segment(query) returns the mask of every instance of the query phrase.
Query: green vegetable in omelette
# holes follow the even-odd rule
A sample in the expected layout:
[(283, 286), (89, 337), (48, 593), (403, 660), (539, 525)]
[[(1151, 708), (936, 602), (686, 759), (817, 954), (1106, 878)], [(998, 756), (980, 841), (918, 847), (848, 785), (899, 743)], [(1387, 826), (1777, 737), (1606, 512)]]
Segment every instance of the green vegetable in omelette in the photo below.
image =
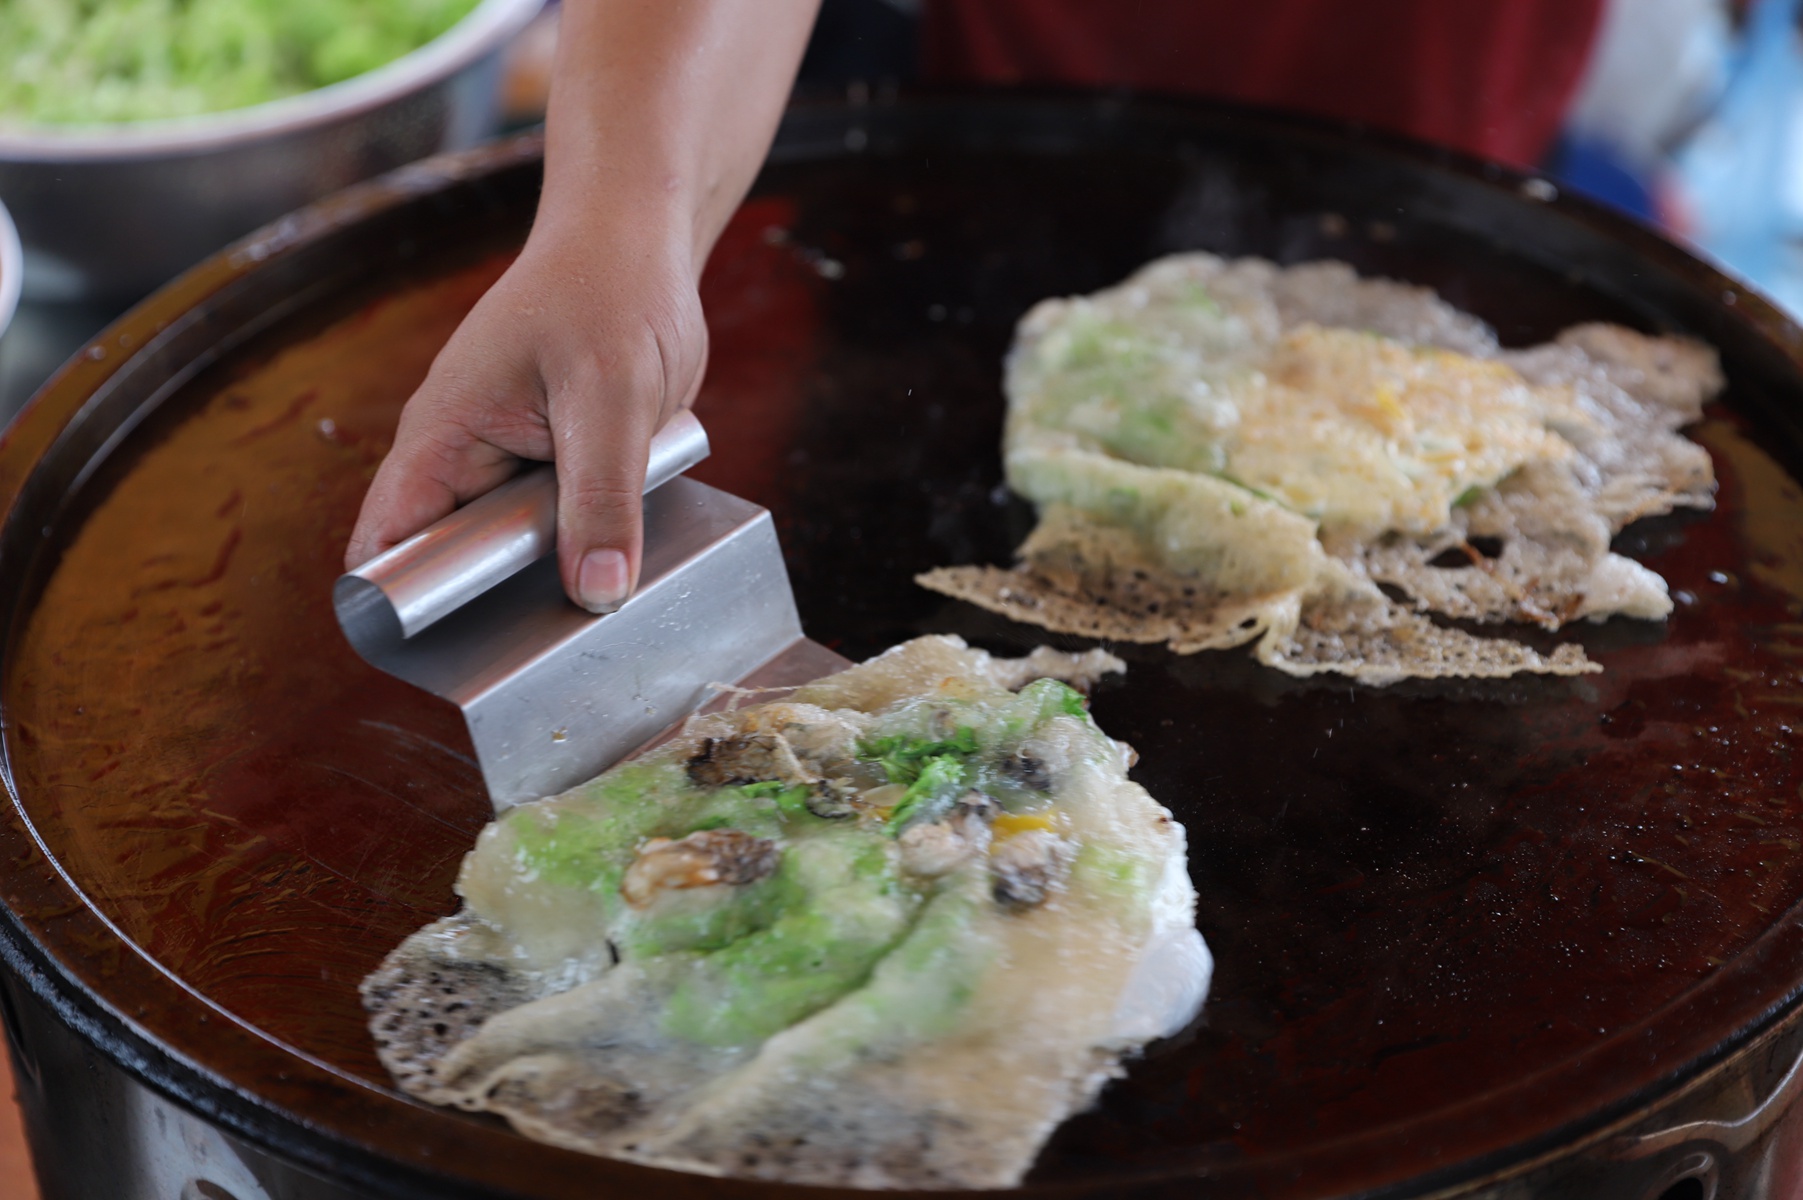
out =
[[(671, 992), (663, 1022), (668, 1033), (707, 1045), (753, 1045), (863, 984), (876, 963), (907, 935), (936, 885), (907, 874), (892, 845), (912, 827), (943, 820), (972, 789), (995, 799), (997, 815), (1032, 812), (1050, 805), (1052, 781), (1031, 746), (1049, 737), (1088, 756), (1110, 757), (1110, 743), (1093, 727), (1083, 695), (1060, 681), (1041, 678), (1006, 699), (935, 698), (902, 703), (873, 716), (866, 730), (839, 734), (839, 750), (791, 758), (772, 750), (781, 736), (754, 732), (707, 740), (691, 760), (627, 764), (566, 799), (516, 809), (491, 829), (465, 878), (480, 894), (509, 893), (529, 879), (536, 894), (585, 911), (625, 962), (655, 960)], [(900, 797), (827, 817), (816, 800), (826, 788), (859, 796), (886, 786)], [(793, 767), (803, 761), (844, 773), (837, 782), (799, 777)], [(696, 885), (728, 879), (741, 885), (722, 889)]]
[(417, 48), (446, 31), (473, 8), (477, 0), (0, 0), (0, 125), (83, 125), (184, 117), (239, 108), (309, 91), (365, 73)]

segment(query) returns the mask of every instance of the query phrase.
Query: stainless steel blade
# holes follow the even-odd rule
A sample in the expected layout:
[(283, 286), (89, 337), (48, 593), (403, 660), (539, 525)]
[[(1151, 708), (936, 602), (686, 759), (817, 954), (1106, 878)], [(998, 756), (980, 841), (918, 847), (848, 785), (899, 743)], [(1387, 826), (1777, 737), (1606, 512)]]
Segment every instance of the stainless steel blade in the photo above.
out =
[(358, 653), (374, 666), (460, 706), (495, 808), (566, 790), (659, 738), (717, 694), (714, 684), (788, 687), (844, 667), (847, 661), (803, 637), (770, 513), (735, 496), (676, 475), (706, 455), (706, 437), (690, 415), (654, 440), (645, 506), (645, 552), (638, 590), (617, 612), (595, 616), (570, 603), (563, 593), (554, 556), (556, 486), (547, 469), (512, 481), (339, 580), (334, 597), (341, 626)]

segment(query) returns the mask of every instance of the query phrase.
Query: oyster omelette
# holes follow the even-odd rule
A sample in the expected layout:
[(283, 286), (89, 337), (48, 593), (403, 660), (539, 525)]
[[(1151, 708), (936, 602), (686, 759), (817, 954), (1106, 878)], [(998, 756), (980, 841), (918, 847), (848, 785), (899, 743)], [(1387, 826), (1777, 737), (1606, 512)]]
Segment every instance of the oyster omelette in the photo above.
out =
[(362, 985), (380, 1058), (406, 1092), (429, 1102), (500, 1113), (525, 1135), (563, 1146), (691, 1171), (867, 1187), (996, 1187), (1018, 1182), (1053, 1127), (1087, 1105), (1128, 1053), (1185, 1027), (1200, 1009), (1213, 965), (1195, 923), (1183, 827), (1126, 775), (1132, 752), (1097, 729), (1075, 684), (1122, 666), (1103, 652), (998, 660), (953, 638), (924, 637), (772, 702), (693, 719), (679, 738), (562, 795), (513, 808), (483, 832), (457, 880), (464, 909), (410, 936)]
[(1553, 631), (1578, 618), (1664, 619), (1673, 605), (1659, 575), (1609, 549), (1613, 535), (1638, 517), (1713, 504), (1714, 477), (1707, 451), (1677, 433), (1723, 385), (1714, 352), (1700, 343), (1599, 324), (1578, 325), (1542, 346), (1504, 351), (1489, 328), (1423, 288), (1358, 276), (1345, 264), (1322, 262), (1281, 269), (1266, 261), (1187, 253), (1155, 261), (1121, 284), (1089, 296), (1043, 301), (1021, 320), (1006, 368), (1005, 470), (1009, 486), (1038, 505), (1040, 520), (1011, 567), (942, 567), (918, 577), (924, 586), (1049, 630), (1166, 644), (1181, 654), (1254, 642), (1259, 661), (1296, 676), (1331, 671), (1376, 684), (1409, 677), (1577, 674), (1600, 669), (1573, 643), (1544, 655), (1517, 641), (1477, 635), (1430, 619), (1429, 613), (1478, 623), (1525, 622)]

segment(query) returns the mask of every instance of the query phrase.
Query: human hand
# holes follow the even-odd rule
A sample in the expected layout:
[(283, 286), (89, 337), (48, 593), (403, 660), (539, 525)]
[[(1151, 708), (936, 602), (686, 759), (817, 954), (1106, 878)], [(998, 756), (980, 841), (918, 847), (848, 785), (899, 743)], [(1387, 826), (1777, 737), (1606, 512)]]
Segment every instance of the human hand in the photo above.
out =
[(642, 550), (641, 492), (651, 436), (678, 410), (693, 403), (704, 373), (708, 348), (688, 228), (680, 223), (610, 217), (593, 226), (547, 227), (542, 221), (520, 256), (459, 326), (402, 412), (395, 439), (370, 488), (345, 555), (352, 569), (511, 477), (523, 460), (555, 461), (558, 484), (557, 546), (563, 587), (572, 600), (593, 612), (617, 609), (636, 585)]
[(707, 336), (696, 289), (700, 268), (765, 156), (813, 22), (818, 0), (572, 0), (563, 6), (547, 123), (544, 188), (534, 228), (519, 259), (472, 309), (403, 410), (395, 441), (368, 492), (345, 557), (353, 568), (507, 479), (523, 460), (555, 461), (559, 489), (557, 540), (563, 586), (573, 601), (595, 612), (616, 609), (636, 585), (641, 557), (641, 491), (651, 435), (677, 410), (694, 402), (706, 364)]

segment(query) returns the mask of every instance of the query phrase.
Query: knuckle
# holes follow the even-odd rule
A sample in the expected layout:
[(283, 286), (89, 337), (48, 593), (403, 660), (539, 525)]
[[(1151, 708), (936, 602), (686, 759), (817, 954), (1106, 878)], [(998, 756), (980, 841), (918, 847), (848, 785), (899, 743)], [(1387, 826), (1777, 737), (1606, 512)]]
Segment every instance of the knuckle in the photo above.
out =
[(585, 513), (613, 517), (626, 517), (636, 513), (640, 505), (639, 490), (626, 481), (614, 478), (599, 478), (573, 481), (561, 488), (562, 499), (577, 510)]

